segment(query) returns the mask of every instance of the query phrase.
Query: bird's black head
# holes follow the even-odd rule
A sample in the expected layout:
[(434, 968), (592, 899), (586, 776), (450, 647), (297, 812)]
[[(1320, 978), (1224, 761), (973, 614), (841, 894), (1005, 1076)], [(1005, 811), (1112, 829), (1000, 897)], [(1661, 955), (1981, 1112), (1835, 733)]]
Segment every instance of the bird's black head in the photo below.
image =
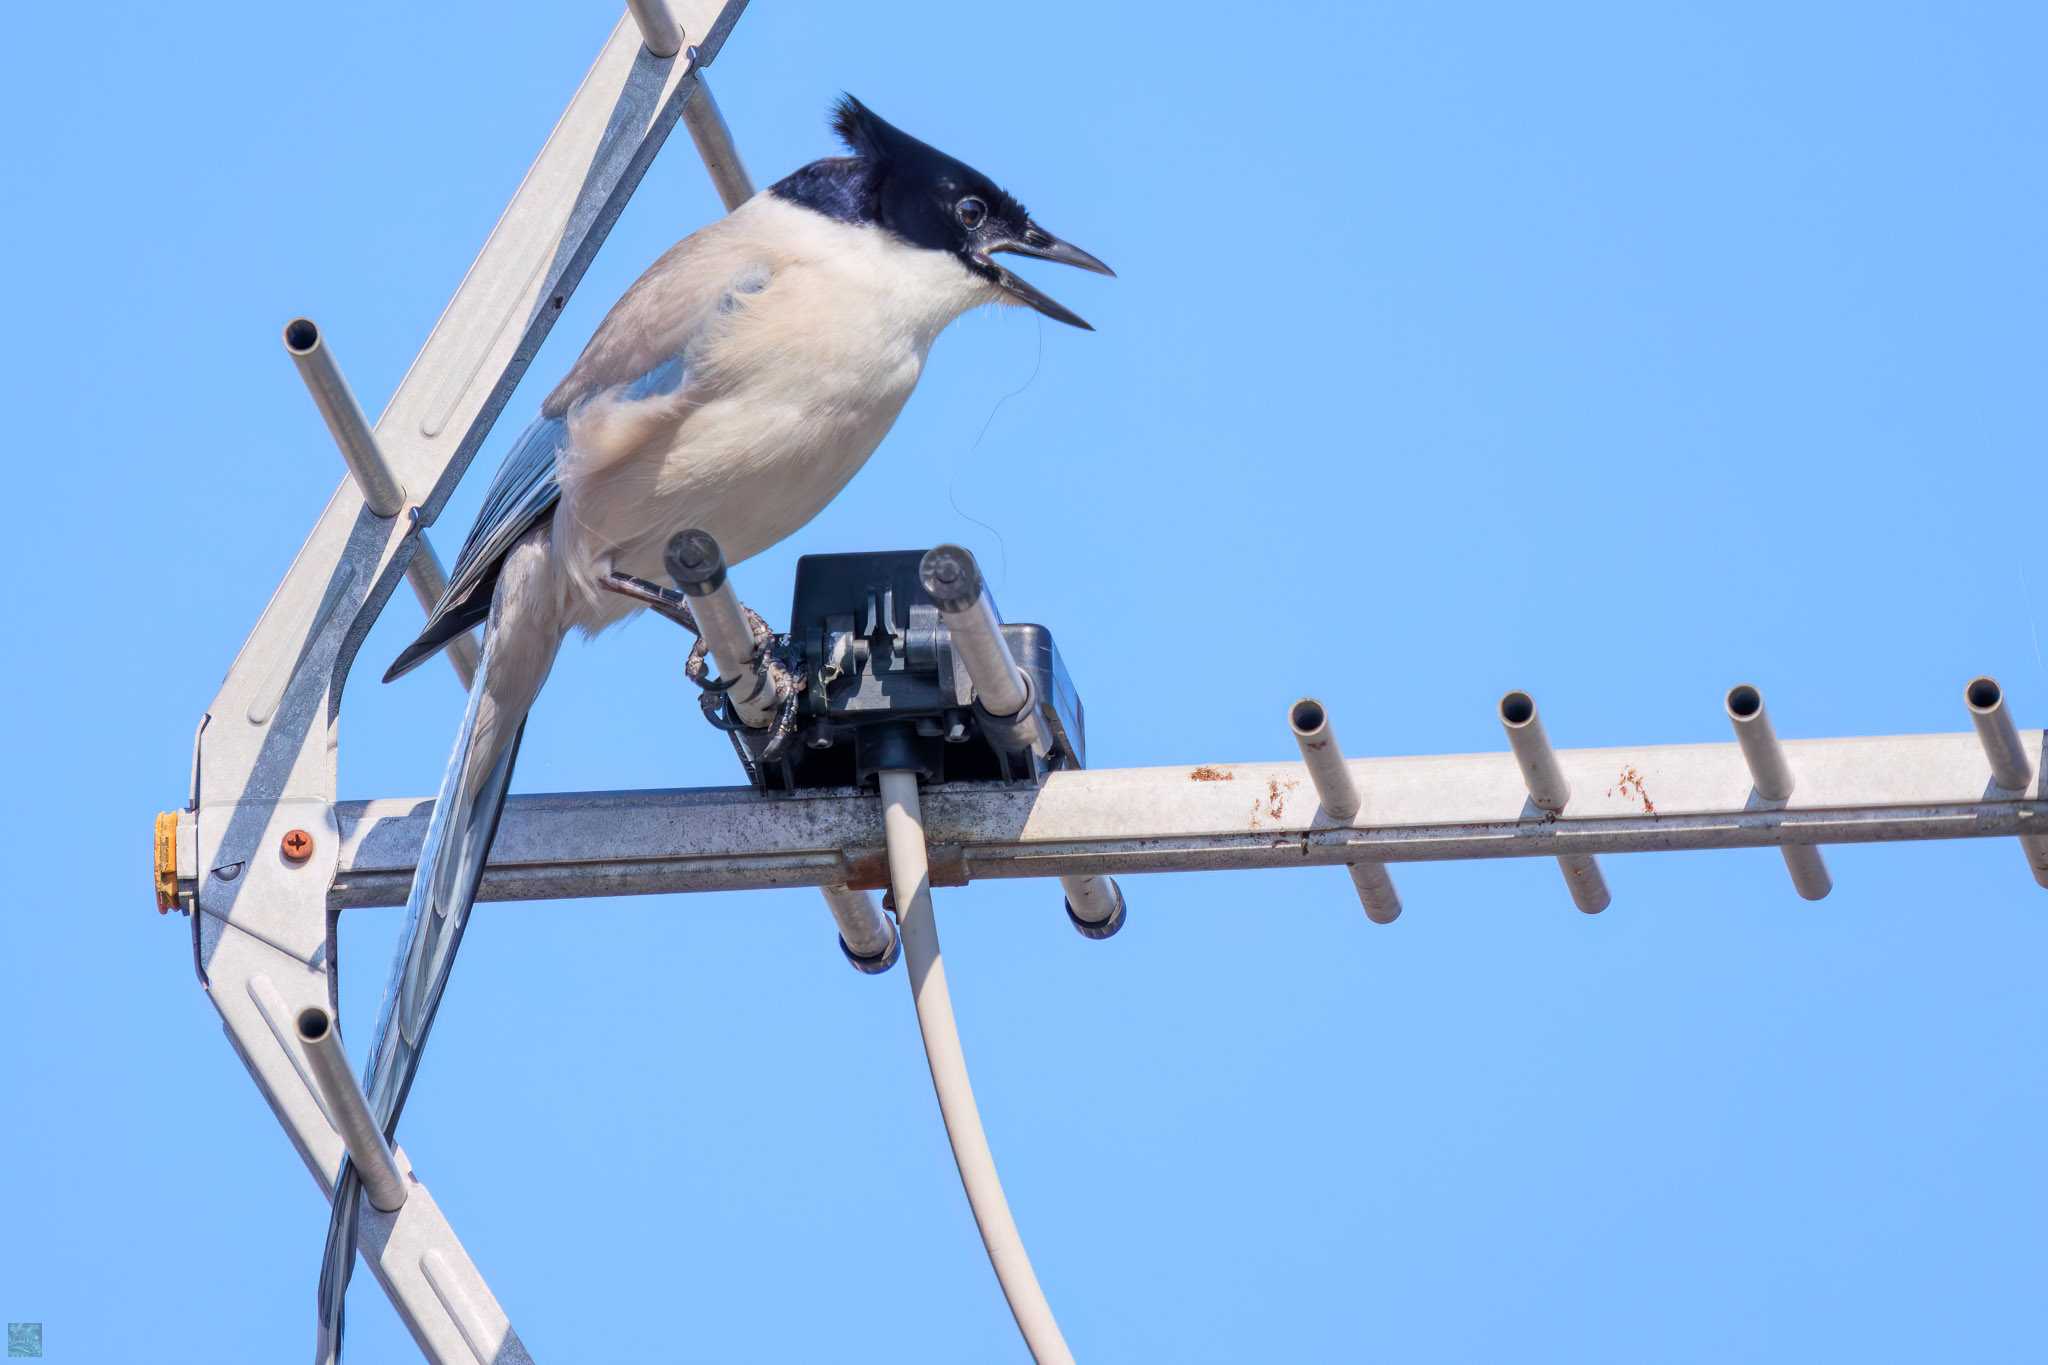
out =
[(1073, 265), (1110, 276), (1115, 273), (1094, 256), (1057, 238), (1033, 222), (1022, 204), (980, 172), (895, 128), (848, 94), (836, 105), (832, 126), (854, 155), (811, 163), (772, 187), (775, 195), (846, 222), (875, 225), (920, 248), (947, 252), (1004, 292), (1059, 321), (1087, 329), (1090, 324), (991, 259), (997, 253), (1010, 252)]

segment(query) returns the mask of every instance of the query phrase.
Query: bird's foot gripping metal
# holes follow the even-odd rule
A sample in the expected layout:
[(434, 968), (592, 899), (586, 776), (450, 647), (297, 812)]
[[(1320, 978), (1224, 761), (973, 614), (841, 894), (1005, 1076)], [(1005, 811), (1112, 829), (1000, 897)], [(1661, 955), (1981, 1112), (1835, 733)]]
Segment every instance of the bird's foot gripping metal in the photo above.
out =
[(732, 691), (747, 675), (716, 679), (708, 676), (708, 647), (700, 635), (685, 663), (685, 677), (700, 688), (699, 705), (708, 723), (730, 736), (736, 754), (752, 785), (761, 786), (758, 764), (779, 762), (797, 732), (798, 704), (806, 681), (800, 668), (793, 667), (788, 637), (775, 635), (750, 609), (747, 613), (757, 630), (756, 649), (750, 664), (775, 701), (774, 712), (758, 749), (751, 749), (744, 737), (756, 732), (743, 721), (732, 702)]
[(734, 732), (752, 783), (764, 792), (874, 785), (881, 771), (911, 768), (932, 781), (991, 781), (1034, 784), (1058, 769), (1081, 767), (1085, 754), (1081, 704), (1047, 628), (1037, 625), (1000, 623), (975, 574), (963, 608), (945, 596), (949, 583), (927, 577), (928, 566), (953, 563), (966, 552), (942, 549), (805, 556), (798, 564), (788, 632), (766, 643), (760, 655), (769, 667), (787, 674), (792, 729), (754, 727)]
[[(736, 754), (754, 784), (756, 762), (776, 762), (795, 734), (798, 702), (806, 681), (802, 668), (795, 667), (789, 637), (778, 635), (756, 611), (738, 602), (724, 576), (722, 555), (708, 534), (686, 530), (672, 541), (668, 558), (679, 589), (671, 589), (616, 571), (606, 576), (604, 587), (644, 605), (697, 636), (684, 665), (684, 676), (699, 689), (699, 704), (708, 723), (732, 736)], [(712, 677), (710, 663), (715, 650), (722, 660), (738, 657), (742, 663), (727, 677)], [(763, 728), (757, 716), (762, 709), (769, 714), (758, 748), (751, 749), (740, 737)], [(700, 589), (694, 596), (705, 602), (710, 627), (701, 626), (692, 602), (691, 585)], [(708, 554), (715, 566), (706, 573), (706, 564), (690, 558)], [(744, 707), (735, 700), (736, 692), (752, 704)]]

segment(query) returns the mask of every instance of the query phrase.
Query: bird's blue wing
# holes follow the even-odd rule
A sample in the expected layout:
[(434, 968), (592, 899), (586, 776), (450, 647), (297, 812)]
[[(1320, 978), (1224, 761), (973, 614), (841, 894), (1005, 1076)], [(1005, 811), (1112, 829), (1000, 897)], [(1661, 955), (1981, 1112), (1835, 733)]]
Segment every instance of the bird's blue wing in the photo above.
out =
[[(492, 479), (475, 523), (458, 554), (446, 591), (431, 609), (419, 635), (388, 669), (384, 681), (396, 679), (486, 617), (500, 561), (520, 536), (551, 513), (561, 496), (558, 478), (560, 460), (568, 440), (567, 412), (559, 416), (537, 418), (522, 434)], [(639, 402), (668, 401), (692, 379), (687, 346), (631, 380), (585, 397), (613, 393), (623, 409)], [(735, 281), (735, 292), (755, 292), (760, 286), (750, 274)]]
[(557, 465), (568, 438), (564, 419), (541, 417), (526, 428), (493, 477), (473, 527), (458, 554), (443, 601), (461, 600), (471, 595), (521, 534), (532, 526), (558, 500)]
[(446, 589), (431, 609), (420, 633), (383, 675), (386, 683), (404, 674), (486, 617), (500, 561), (517, 539), (551, 512), (561, 495), (556, 473), (567, 435), (565, 419), (541, 417), (525, 430), (494, 476), (477, 519), (458, 556)]

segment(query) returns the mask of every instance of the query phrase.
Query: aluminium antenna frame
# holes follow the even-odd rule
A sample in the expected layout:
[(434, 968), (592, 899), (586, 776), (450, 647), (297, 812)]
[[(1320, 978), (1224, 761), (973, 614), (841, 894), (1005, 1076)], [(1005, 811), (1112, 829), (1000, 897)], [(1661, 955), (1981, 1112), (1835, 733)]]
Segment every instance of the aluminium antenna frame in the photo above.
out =
[[(311, 1011), (336, 1009), (330, 883), (337, 868), (336, 767), (340, 697), (356, 652), (402, 576), (425, 598), (437, 595), (442, 574), (421, 530), (434, 521), (677, 120), (686, 122), (723, 197), (743, 187), (744, 172), (702, 76), (745, 9), (745, 0), (637, 0), (615, 27), (373, 429), (363, 418), (313, 325), (301, 318), (287, 328), (286, 341), (350, 466), (229, 670), (198, 728), (186, 810), (157, 818), (157, 904), (191, 914), (194, 964), (235, 1048), (327, 1198), (344, 1145), (297, 1030)], [(407, 1195), (394, 1212), (365, 1209), (360, 1250), (428, 1360), (518, 1365), (532, 1358), (401, 1148), (392, 1152)], [(466, 684), (465, 650), (449, 657)]]
[[(429, 811), (422, 799), (337, 800), (338, 703), (357, 649), (402, 576), (431, 600), (440, 570), (423, 538), (676, 120), (685, 121), (728, 207), (751, 189), (703, 76), (746, 5), (732, 0), (632, 0), (380, 419), (369, 426), (310, 323), (286, 338), (350, 466), (200, 723), (187, 808), (157, 819), (157, 905), (190, 914), (195, 966), (235, 1049), (328, 1198), (344, 1141), (307, 1046), (335, 1006), (333, 916), (343, 908), (404, 903)], [(1388, 922), (1402, 909), (1387, 865), (1414, 860), (1555, 857), (1581, 910), (1608, 903), (1597, 854), (1778, 846), (1799, 893), (1816, 899), (1830, 888), (1820, 844), (2017, 836), (2038, 882), (2048, 883), (2048, 733), (2015, 728), (1997, 683), (1980, 677), (1965, 688), (1974, 733), (1777, 741), (1756, 689), (1738, 685), (1725, 698), (1735, 743), (1553, 751), (1526, 693), (1502, 698), (1503, 753), (1344, 760), (1322, 705), (1303, 698), (1286, 715), (1303, 761), (1056, 772), (1036, 788), (941, 783), (920, 793), (929, 887), (991, 877), (1092, 878), (1145, 871), (1346, 866), (1371, 920)], [(891, 883), (882, 799), (854, 789), (765, 796), (745, 788), (513, 796), (507, 806), (478, 899), (561, 898), (817, 885), (843, 923), (872, 913), (869, 892)], [(400, 1207), (363, 1210), (361, 1252), (429, 1361), (519, 1365), (532, 1359), (401, 1148), (392, 1150)]]

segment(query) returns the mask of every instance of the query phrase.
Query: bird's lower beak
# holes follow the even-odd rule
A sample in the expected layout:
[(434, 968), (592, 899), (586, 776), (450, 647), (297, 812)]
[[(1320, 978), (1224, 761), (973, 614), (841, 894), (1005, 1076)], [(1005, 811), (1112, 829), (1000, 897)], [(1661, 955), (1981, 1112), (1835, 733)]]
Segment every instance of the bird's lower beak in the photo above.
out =
[[(987, 253), (1008, 252), (1070, 265), (1114, 278), (1115, 272), (1095, 256), (1046, 232), (1034, 223), (1027, 223), (1024, 232), (987, 247)], [(1093, 330), (1089, 323), (1013, 272), (990, 262), (1000, 288), (1048, 317), (1087, 330)]]

